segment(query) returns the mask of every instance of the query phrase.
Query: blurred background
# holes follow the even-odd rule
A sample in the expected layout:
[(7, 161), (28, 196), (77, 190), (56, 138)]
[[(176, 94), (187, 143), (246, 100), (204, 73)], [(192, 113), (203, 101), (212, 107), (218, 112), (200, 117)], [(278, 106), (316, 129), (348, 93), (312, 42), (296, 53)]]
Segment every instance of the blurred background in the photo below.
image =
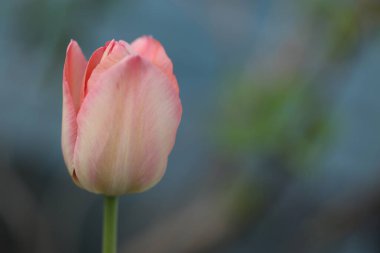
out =
[(119, 252), (150, 253), (184, 252), (259, 253), (369, 253), (380, 252), (380, 2), (376, 0), (251, 0), (138, 0), (127, 1), (75, 0), (1, 0), (0, 8), (0, 253), (101, 252), (102, 197), (80, 190), (72, 182), (63, 162), (60, 146), (62, 87), (62, 71), (66, 47), (71, 38), (77, 40), (86, 56), (106, 41), (113, 38), (131, 41), (145, 33), (161, 40), (174, 64), (174, 70), (179, 82), (184, 113), (166, 175), (158, 185), (146, 193), (123, 196), (120, 201)]

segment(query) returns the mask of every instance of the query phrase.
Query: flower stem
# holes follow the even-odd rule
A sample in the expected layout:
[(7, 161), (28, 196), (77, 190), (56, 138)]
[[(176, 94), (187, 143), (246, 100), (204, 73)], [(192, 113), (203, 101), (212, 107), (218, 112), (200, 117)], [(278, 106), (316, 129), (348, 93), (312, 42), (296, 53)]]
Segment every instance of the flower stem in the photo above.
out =
[(103, 223), (103, 246), (102, 253), (115, 253), (117, 252), (116, 247), (117, 249), (117, 227), (118, 205), (118, 198), (113, 196), (104, 196)]

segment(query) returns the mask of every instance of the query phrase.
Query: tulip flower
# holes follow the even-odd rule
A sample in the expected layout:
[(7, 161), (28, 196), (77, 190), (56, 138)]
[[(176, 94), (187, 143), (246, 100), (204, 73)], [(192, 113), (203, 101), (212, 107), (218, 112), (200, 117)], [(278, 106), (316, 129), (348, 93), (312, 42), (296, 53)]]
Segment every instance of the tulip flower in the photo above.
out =
[(102, 194), (106, 196), (105, 209), (103, 252), (114, 252), (116, 227), (116, 196), (136, 192), (142, 192), (152, 187), (162, 178), (167, 166), (168, 157), (174, 145), (177, 129), (181, 120), (182, 108), (179, 96), (179, 90), (172, 63), (161, 44), (153, 38), (148, 36), (142, 36), (130, 44), (124, 41), (110, 41), (95, 51), (87, 62), (77, 42), (72, 39), (67, 49), (63, 73), (62, 151), (65, 163), (72, 178), (77, 185), (91, 192)]
[(173, 73), (173, 65), (161, 44), (151, 37), (143, 36), (129, 45), (126, 41), (118, 41), (112, 40), (96, 50), (87, 62), (78, 44), (72, 40), (67, 49), (63, 77), (62, 149), (65, 162), (70, 174), (77, 185), (91, 192), (114, 196), (128, 193), (145, 191), (155, 185), (162, 177), (166, 169), (168, 157), (173, 147), (182, 112), (177, 81)]

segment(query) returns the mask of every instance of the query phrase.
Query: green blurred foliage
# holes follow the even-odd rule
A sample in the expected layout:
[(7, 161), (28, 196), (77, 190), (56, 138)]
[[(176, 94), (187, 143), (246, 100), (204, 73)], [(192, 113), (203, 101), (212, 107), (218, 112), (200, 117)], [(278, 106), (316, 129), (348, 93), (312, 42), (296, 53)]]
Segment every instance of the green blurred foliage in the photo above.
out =
[(328, 54), (331, 58), (331, 60), (343, 60), (353, 55), (363, 43), (378, 33), (380, 17), (380, 3), (375, 0), (347, 1), (314, 0), (307, 3), (303, 1), (301, 3), (309, 10), (312, 24), (319, 36), (325, 39), (329, 44)]
[(221, 125), (218, 136), (221, 144), (230, 154), (248, 154), (266, 157), (275, 155), (284, 161), (289, 168), (298, 169), (310, 163), (327, 138), (329, 131), (329, 116), (321, 98), (313, 86), (306, 83), (302, 77), (287, 77), (267, 81), (245, 79), (235, 82), (233, 91), (228, 93), (228, 97), (224, 101), (223, 117), (227, 122)]

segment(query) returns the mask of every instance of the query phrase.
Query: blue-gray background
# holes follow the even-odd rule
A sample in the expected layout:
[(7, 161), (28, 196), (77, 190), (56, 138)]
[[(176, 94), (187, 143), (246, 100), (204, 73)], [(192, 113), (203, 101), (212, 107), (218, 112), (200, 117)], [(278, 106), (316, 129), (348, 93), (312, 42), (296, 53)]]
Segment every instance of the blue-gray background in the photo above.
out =
[(0, 253), (101, 252), (102, 197), (82, 191), (72, 183), (64, 165), (60, 149), (62, 68), (66, 46), (71, 38), (76, 39), (87, 56), (106, 41), (113, 38), (130, 41), (144, 34), (152, 35), (162, 42), (173, 62), (181, 93), (183, 115), (175, 147), (170, 157), (167, 172), (161, 182), (151, 190), (141, 194), (123, 196), (120, 201), (119, 252), (175, 252), (270, 253), (285, 252), (380, 253), (380, 3), (375, 0), (290, 0), (286, 1), (274, 0), (140, 0), (129, 1), (73, 0), (3, 0), (0, 4)]

